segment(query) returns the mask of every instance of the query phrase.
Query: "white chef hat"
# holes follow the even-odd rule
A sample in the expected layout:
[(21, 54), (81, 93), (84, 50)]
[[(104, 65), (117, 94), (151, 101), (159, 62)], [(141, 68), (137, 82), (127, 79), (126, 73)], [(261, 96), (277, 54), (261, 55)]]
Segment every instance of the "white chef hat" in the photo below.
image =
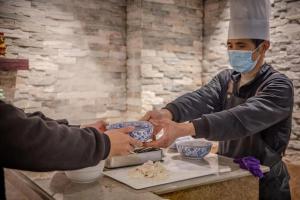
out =
[(229, 26), (228, 39), (258, 39), (269, 40), (270, 38), (269, 26), (270, 10), (271, 9), (269, 0), (230, 0), (230, 21)]

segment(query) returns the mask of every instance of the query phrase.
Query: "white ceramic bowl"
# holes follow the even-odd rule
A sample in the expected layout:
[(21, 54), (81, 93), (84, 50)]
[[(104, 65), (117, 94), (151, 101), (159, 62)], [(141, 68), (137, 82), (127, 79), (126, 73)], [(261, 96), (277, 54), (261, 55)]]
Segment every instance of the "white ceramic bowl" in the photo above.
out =
[(99, 178), (102, 173), (104, 167), (105, 161), (101, 161), (95, 166), (90, 167), (77, 170), (67, 171), (65, 171), (66, 176), (73, 182), (78, 183), (90, 183), (95, 181)]

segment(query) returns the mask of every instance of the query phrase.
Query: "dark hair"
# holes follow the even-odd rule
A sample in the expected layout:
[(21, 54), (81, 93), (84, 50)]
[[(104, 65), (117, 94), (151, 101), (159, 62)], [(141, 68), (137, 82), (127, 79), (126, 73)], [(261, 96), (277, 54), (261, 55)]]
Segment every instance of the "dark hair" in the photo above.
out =
[(258, 39), (251, 39), (251, 40), (255, 45), (256, 48), (262, 43), (266, 40)]

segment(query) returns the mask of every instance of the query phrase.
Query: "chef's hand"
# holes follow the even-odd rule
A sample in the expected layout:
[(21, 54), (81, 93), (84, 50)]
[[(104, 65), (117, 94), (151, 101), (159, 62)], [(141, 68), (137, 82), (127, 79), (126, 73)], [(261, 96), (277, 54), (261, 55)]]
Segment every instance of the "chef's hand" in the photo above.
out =
[[(141, 119), (141, 121), (148, 121), (152, 122), (153, 120), (156, 121), (166, 119), (172, 120), (172, 114), (169, 110), (165, 109), (160, 109), (162, 110), (158, 110), (148, 111)], [(155, 137), (157, 133), (158, 133), (162, 130), (162, 126), (158, 123), (158, 124), (151, 123), (154, 125), (154, 129), (153, 136)]]
[(82, 128), (91, 127), (92, 127), (96, 129), (101, 133), (103, 133), (107, 130), (106, 127), (108, 125), (105, 121), (101, 120), (99, 120), (91, 124), (87, 124), (79, 126)]
[(164, 119), (160, 120), (152, 120), (152, 123), (157, 124), (162, 127), (164, 132), (160, 139), (147, 143), (144, 143), (144, 146), (148, 147), (165, 148), (169, 147), (178, 137), (181, 137), (191, 135), (195, 135), (195, 131), (194, 126), (192, 123), (178, 123), (174, 122), (169, 119)]
[(135, 127), (125, 127), (127, 128), (113, 129), (109, 130), (105, 132), (106, 136), (107, 134), (110, 140), (111, 146), (109, 156), (123, 155), (127, 155), (133, 152), (134, 148), (137, 147), (142, 147), (143, 145), (141, 141), (136, 140), (127, 134), (135, 129), (133, 128)]

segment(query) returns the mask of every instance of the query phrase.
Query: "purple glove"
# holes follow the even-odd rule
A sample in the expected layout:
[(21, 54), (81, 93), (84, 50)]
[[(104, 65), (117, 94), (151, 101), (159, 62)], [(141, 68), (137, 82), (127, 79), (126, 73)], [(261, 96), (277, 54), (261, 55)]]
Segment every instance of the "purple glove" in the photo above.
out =
[(257, 177), (261, 178), (260, 179), (264, 177), (264, 176), (260, 168), (260, 161), (257, 159), (251, 156), (247, 156), (249, 157), (238, 158), (234, 159), (234, 162), (239, 164), (240, 168), (250, 171), (250, 173)]

